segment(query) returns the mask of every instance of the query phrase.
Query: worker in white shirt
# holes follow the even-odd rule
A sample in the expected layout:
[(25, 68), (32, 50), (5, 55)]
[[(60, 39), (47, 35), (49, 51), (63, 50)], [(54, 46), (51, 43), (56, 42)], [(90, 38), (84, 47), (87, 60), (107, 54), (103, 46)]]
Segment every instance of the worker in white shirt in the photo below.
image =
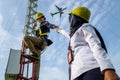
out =
[(68, 62), (71, 68), (70, 70), (71, 70), (70, 74), (71, 78), (70, 80), (120, 80), (114, 68), (112, 63), (111, 62), (109, 57), (103, 40), (100, 34), (92, 25), (88, 23), (91, 13), (89, 9), (85, 7), (78, 7), (72, 10), (69, 14), (70, 31), (70, 35), (69, 33), (63, 30), (58, 27), (55, 28), (57, 31), (65, 36), (69, 39), (70, 39), (68, 54)]

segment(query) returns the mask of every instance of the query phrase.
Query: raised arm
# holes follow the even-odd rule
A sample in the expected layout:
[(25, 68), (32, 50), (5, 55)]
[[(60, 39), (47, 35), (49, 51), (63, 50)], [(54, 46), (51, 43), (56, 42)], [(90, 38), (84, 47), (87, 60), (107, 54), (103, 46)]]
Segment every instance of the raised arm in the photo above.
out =
[(70, 37), (68, 32), (59, 28), (58, 26), (54, 26), (54, 29), (59, 33), (63, 35), (70, 40)]

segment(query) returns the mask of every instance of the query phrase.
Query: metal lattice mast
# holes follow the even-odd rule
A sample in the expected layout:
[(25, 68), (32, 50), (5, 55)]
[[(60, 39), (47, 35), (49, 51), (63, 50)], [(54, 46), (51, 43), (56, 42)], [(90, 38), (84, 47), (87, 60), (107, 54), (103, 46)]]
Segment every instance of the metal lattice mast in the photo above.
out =
[(25, 24), (24, 29), (24, 33), (25, 35), (29, 35), (32, 34), (33, 27), (32, 29), (33, 22), (34, 24), (36, 21), (35, 17), (34, 17), (37, 11), (37, 6), (38, 8), (37, 1), (39, 0), (28, 0), (28, 6), (27, 11)]

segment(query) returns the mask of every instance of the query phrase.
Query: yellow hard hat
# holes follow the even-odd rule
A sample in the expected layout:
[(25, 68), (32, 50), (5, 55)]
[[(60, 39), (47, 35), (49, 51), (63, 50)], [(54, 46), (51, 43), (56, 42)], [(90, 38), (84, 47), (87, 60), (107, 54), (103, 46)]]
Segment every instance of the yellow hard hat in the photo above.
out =
[(37, 12), (35, 16), (36, 16), (36, 19), (38, 19), (42, 17), (44, 17), (43, 13), (39, 12)]
[(70, 14), (72, 14), (82, 18), (86, 20), (86, 21), (90, 21), (89, 20), (91, 13), (89, 9), (85, 7), (78, 7), (76, 8), (69, 13)]

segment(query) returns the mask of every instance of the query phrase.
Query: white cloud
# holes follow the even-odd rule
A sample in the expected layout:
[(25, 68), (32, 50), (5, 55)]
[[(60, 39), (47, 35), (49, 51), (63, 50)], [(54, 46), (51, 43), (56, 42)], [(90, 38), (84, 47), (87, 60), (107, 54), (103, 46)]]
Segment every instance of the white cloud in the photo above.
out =
[[(65, 61), (65, 59), (63, 59), (59, 58), (56, 63), (58, 64), (56, 65), (64, 65)], [(66, 60), (67, 60), (67, 59), (66, 58)]]
[[(1, 52), (0, 56), (2, 56), (0, 58), (4, 58), (7, 54), (8, 55), (9, 52), (6, 51), (9, 51), (10, 48), (17, 48), (17, 49), (22, 47), (20, 45), (22, 40), (21, 39), (21, 35), (17, 36), (17, 37), (13, 35), (11, 35), (8, 31), (4, 29), (3, 22), (3, 17), (0, 13), (0, 34), (1, 32), (0, 37), (0, 45), (2, 45), (2, 47), (0, 47), (0, 54)], [(8, 53), (5, 53), (6, 52)], [(4, 54), (4, 55), (3, 56), (3, 54)]]
[(0, 28), (2, 25), (3, 18), (1, 12), (0, 14)]
[(56, 51), (57, 52), (55, 48), (54, 49), (52, 45), (51, 48), (47, 47), (49, 48), (45, 48), (48, 50), (44, 50), (46, 51), (42, 54), (45, 60), (48, 62), (54, 59), (55, 59), (56, 56), (55, 55)]
[(18, 9), (19, 8), (15, 7), (14, 8), (10, 10), (10, 15), (12, 16), (16, 16), (18, 12)]
[(0, 0), (0, 11), (2, 7), (2, 0)]
[[(111, 7), (108, 7), (112, 5), (112, 7), (114, 6), (110, 3), (113, 3), (107, 0), (108, 1), (100, 1), (102, 0), (94, 1), (86, 1), (82, 0), (80, 1), (76, 1), (72, 0), (68, 1), (56, 0), (58, 1), (55, 0), (52, 4), (51, 2), (50, 8), (48, 12), (48, 13), (56, 11), (54, 4), (55, 5), (59, 5), (57, 6), (62, 5), (59, 7), (63, 7), (63, 3), (66, 8), (67, 6), (67, 11), (66, 9), (65, 13), (69, 13), (73, 8), (80, 6), (86, 6), (91, 10), (92, 14), (92, 16), (90, 20), (91, 20), (92, 24), (96, 25), (94, 24), (96, 24), (104, 18), (102, 17), (105, 17), (107, 13), (111, 10)], [(63, 20), (59, 19), (59, 16), (55, 15), (53, 21), (54, 19), (54, 23), (56, 23), (61, 26), (62, 25), (68, 25), (67, 19), (68, 20), (66, 17), (68, 14), (63, 14), (62, 19)], [(107, 5), (109, 6), (106, 6)]]
[(110, 14), (108, 14), (111, 10), (112, 12), (113, 7), (117, 6), (115, 4), (114, 5), (112, 1), (107, 0), (103, 1), (99, 0), (95, 3), (91, 3), (93, 4), (91, 8), (90, 6), (92, 14), (90, 15), (92, 15), (90, 21), (91, 19), (92, 24), (96, 25), (97, 24), (101, 22), (102, 20), (103, 22), (105, 18), (106, 20), (106, 16)]
[[(9, 46), (5, 44), (10, 44), (9, 40), (12, 39), (13, 39), (15, 38), (11, 36), (13, 35), (11, 35), (2, 27), (0, 27), (0, 32), (3, 34), (0, 34), (1, 39), (0, 40), (0, 45), (2, 45), (1, 49), (5, 49), (4, 48)], [(6, 46), (5, 47), (5, 45), (6, 45)]]
[(68, 80), (68, 78), (67, 74), (63, 71), (56, 67), (45, 67), (41, 68), (40, 80)]
[(0, 38), (0, 45), (6, 37), (5, 37), (7, 33), (3, 28), (2, 21), (3, 23), (3, 18), (1, 14), (0, 15), (0, 34), (1, 32), (0, 36), (1, 40)]
[(4, 57), (5, 56), (1, 54), (0, 56), (0, 60), (2, 60)]

